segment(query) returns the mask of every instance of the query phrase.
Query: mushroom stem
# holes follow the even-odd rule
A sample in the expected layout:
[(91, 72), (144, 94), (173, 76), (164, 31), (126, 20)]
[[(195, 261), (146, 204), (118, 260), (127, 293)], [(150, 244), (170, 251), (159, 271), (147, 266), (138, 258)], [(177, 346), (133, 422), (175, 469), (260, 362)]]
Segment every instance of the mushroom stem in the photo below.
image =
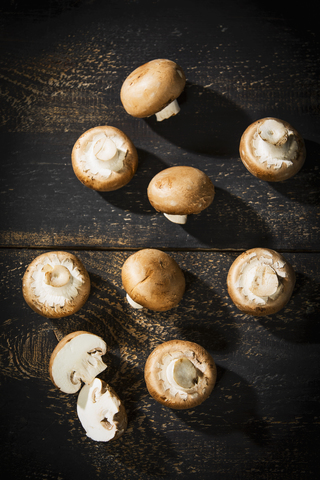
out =
[(105, 135), (98, 137), (94, 143), (93, 148), (94, 163), (96, 167), (103, 170), (118, 171), (122, 168), (123, 163), (123, 159), (121, 155), (119, 155), (119, 151), (115, 142), (110, 138)]
[(136, 302), (130, 297), (128, 293), (127, 292), (126, 297), (128, 302), (133, 308), (138, 309), (142, 309), (143, 307), (143, 306)]
[(184, 357), (171, 361), (167, 368), (167, 378), (170, 383), (175, 386), (186, 390), (192, 388), (197, 382), (198, 376), (196, 368), (190, 360)]
[(279, 168), (284, 161), (288, 165), (293, 163), (291, 159), (295, 157), (298, 146), (295, 140), (293, 131), (289, 130), (279, 121), (271, 119), (268, 119), (261, 124), (253, 141), (253, 143), (255, 150), (256, 156), (273, 163), (277, 163)]
[(110, 161), (114, 159), (116, 157), (117, 153), (117, 148), (114, 142), (109, 138), (105, 136), (104, 137), (99, 139), (95, 144), (93, 150), (94, 153), (96, 157), (97, 158), (102, 161)]
[(181, 224), (185, 224), (187, 221), (187, 215), (178, 215), (168, 214), (164, 213), (164, 216), (170, 221), (174, 223)]
[(44, 280), (46, 284), (56, 288), (62, 287), (68, 284), (69, 280), (70, 282), (71, 275), (69, 271), (65, 266), (61, 265), (56, 265), (53, 269), (50, 265), (46, 265), (44, 268), (45, 275)]
[(277, 275), (275, 271), (270, 265), (257, 265), (250, 269), (248, 273), (246, 278), (249, 290), (255, 295), (259, 297), (268, 297), (272, 295), (277, 291), (279, 283)]
[(156, 117), (157, 121), (163, 121), (163, 120), (175, 115), (179, 113), (180, 109), (179, 105), (177, 101), (178, 100), (175, 100), (169, 104), (164, 108), (158, 112), (156, 113)]

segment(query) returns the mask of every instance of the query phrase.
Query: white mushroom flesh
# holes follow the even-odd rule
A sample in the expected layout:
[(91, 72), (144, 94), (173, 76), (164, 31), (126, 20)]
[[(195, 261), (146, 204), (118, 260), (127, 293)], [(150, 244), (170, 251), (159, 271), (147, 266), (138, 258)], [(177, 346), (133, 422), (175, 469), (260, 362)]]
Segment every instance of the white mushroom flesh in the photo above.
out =
[(187, 215), (176, 215), (164, 213), (164, 216), (170, 221), (177, 224), (185, 224), (187, 221)]
[(121, 402), (110, 390), (105, 383), (105, 389), (101, 380), (96, 377), (90, 385), (85, 385), (81, 390), (78, 396), (77, 405), (77, 411), (79, 419), (88, 437), (96, 441), (101, 441), (106, 442), (113, 439), (117, 432), (121, 433), (114, 416), (119, 413)]
[(160, 111), (156, 113), (156, 117), (157, 121), (162, 121), (171, 117), (179, 113), (180, 109), (180, 107), (177, 101), (178, 100), (175, 100), (172, 102), (163, 109)]
[(133, 308), (138, 309), (142, 309), (143, 307), (143, 306), (136, 302), (131, 298), (129, 294), (126, 294), (126, 297), (128, 302)]
[(189, 359), (185, 358), (179, 358), (171, 361), (167, 368), (167, 376), (169, 383), (176, 386), (176, 388), (180, 389), (187, 390), (193, 387), (197, 382), (198, 375), (197, 374), (197, 370), (193, 364)]
[(286, 277), (286, 274), (283, 270), (286, 262), (273, 262), (272, 255), (265, 251), (265, 255), (258, 258), (254, 252), (248, 257), (248, 261), (242, 266), (240, 275), (236, 284), (236, 287), (242, 289), (242, 294), (255, 303), (259, 305), (265, 305), (269, 298), (273, 300), (278, 297), (282, 289), (281, 278)]
[(62, 287), (68, 284), (70, 280), (71, 276), (70, 272), (69, 272), (68, 268), (62, 265), (57, 265), (53, 267), (47, 264), (44, 268), (45, 273), (44, 280), (47, 285), (50, 285), (54, 287)]
[(32, 282), (31, 286), (34, 290), (34, 294), (38, 297), (38, 301), (51, 307), (58, 306), (63, 307), (68, 301), (72, 301), (78, 294), (80, 287), (84, 284), (84, 279), (77, 267), (74, 267), (73, 260), (64, 258), (61, 262), (57, 255), (54, 254), (44, 258), (39, 263), (32, 275), (33, 282)]
[(269, 119), (262, 122), (253, 137), (253, 146), (255, 154), (261, 163), (267, 163), (268, 169), (272, 166), (276, 169), (280, 168), (284, 165), (288, 166), (292, 165), (298, 151), (298, 145), (293, 131), (288, 129), (279, 121), (273, 119)]
[(194, 398), (199, 395), (199, 382), (202, 377), (206, 367), (206, 365), (199, 363), (195, 357), (194, 352), (190, 351), (176, 351), (171, 354), (167, 354), (162, 358), (162, 362), (157, 365), (159, 369), (159, 380), (163, 380), (163, 387), (165, 391), (169, 390), (171, 395), (174, 396), (178, 395), (185, 400), (189, 397)]
[(97, 336), (89, 333), (84, 333), (74, 337), (61, 348), (57, 353), (52, 364), (51, 373), (54, 382), (64, 393), (74, 393), (78, 391), (83, 383), (90, 384), (94, 378), (107, 368), (101, 357), (106, 353), (107, 348), (104, 340)]
[(124, 144), (125, 143), (122, 137), (116, 134), (108, 136), (102, 132), (94, 135), (88, 142), (84, 151), (84, 154), (79, 161), (83, 164), (83, 171), (89, 171), (93, 174), (99, 174), (107, 178), (114, 172), (120, 171), (123, 167), (123, 163), (127, 153), (127, 149)]

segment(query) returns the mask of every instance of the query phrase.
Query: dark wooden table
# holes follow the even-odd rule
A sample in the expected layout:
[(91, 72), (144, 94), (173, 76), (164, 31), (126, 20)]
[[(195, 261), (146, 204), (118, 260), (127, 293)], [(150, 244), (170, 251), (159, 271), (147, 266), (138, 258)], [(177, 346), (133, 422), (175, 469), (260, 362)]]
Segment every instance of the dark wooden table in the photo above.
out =
[[(296, 480), (317, 478), (319, 467), (320, 334), (319, 311), (320, 294), (319, 165), (320, 143), (319, 32), (316, 15), (304, 1), (299, 12), (284, 5), (253, 1), (55, 0), (44, 2), (13, 0), (0, 5), (1, 205), (0, 244), (1, 285), (0, 376), (1, 429), (0, 468), (3, 478), (40, 480), (99, 479), (235, 479)], [(101, 376), (118, 392), (128, 412), (128, 430), (117, 442), (97, 443), (87, 438), (75, 413), (77, 396), (63, 394), (52, 385), (47, 371), (51, 351), (63, 336), (75, 330), (86, 330), (104, 337), (109, 346), (108, 369)], [(144, 362), (154, 347), (170, 338), (197, 341), (211, 353), (217, 364), (219, 378), (211, 397), (195, 409), (175, 412), (158, 404), (148, 395), (143, 378)], [(283, 254), (295, 269), (297, 280), (291, 301), (279, 314), (257, 318), (239, 312), (229, 298), (226, 287), (227, 270), (242, 251), (257, 246), (272, 248)], [(78, 313), (61, 320), (48, 320), (29, 309), (22, 296), (21, 281), (27, 265), (40, 253), (53, 250), (71, 251), (81, 259), (91, 276), (92, 288), (88, 302)], [(84, 187), (73, 174), (70, 157), (74, 142), (88, 128), (106, 124), (120, 128), (132, 139), (139, 153), (139, 169), (130, 183), (118, 191), (101, 194)], [(253, 120), (272, 115), (290, 122), (306, 140), (307, 160), (300, 173), (283, 183), (267, 183), (252, 176), (239, 160), (238, 147), (241, 134)], [(185, 273), (188, 288), (178, 308), (162, 313), (133, 310), (126, 301), (121, 282), (121, 265), (132, 252), (147, 247), (163, 249), (175, 258)], [(122, 82), (133, 69), (154, 58), (171, 58), (183, 67), (188, 82), (179, 100), (182, 112), (163, 123), (130, 117), (122, 107), (119, 95)], [(152, 209), (145, 191), (151, 178), (166, 166), (192, 165), (206, 172), (217, 188), (213, 204), (199, 215), (190, 218), (185, 226), (174, 225)]]

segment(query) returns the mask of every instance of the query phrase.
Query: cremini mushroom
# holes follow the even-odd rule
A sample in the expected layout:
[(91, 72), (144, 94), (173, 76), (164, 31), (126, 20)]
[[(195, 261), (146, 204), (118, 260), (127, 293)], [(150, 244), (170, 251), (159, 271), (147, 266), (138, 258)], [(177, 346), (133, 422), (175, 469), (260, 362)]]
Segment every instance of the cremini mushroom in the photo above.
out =
[(107, 347), (106, 343), (101, 337), (85, 331), (76, 331), (65, 336), (57, 345), (53, 351), (50, 358), (49, 367), (50, 378), (55, 386), (65, 393), (74, 393), (81, 389), (82, 383), (91, 384), (96, 376), (103, 372), (107, 367), (102, 358), (107, 353)]
[(178, 305), (185, 291), (185, 278), (183, 273), (176, 261), (170, 256), (164, 252), (156, 249), (144, 249), (138, 251), (130, 256), (124, 263), (122, 267), (122, 283), (127, 295), (128, 302), (135, 308), (145, 308), (156, 311), (166, 311)]
[(215, 362), (209, 353), (201, 346), (192, 342), (180, 340), (171, 340), (157, 346), (149, 356), (146, 362), (144, 372), (145, 380), (148, 391), (153, 398), (160, 403), (168, 407), (175, 409), (185, 409), (192, 408), (200, 404), (207, 399), (214, 387), (216, 381), (217, 373)]
[(81, 135), (76, 142), (73, 148), (71, 157), (74, 172), (78, 179), (86, 186), (94, 190), (104, 192), (116, 190), (127, 184), (133, 178), (138, 166), (138, 156), (137, 151), (134, 145), (127, 135), (117, 128), (110, 126), (98, 126), (88, 130)]
[(88, 437), (96, 441), (106, 442), (112, 440), (118, 439), (125, 431), (127, 427), (127, 416), (126, 411), (119, 397), (110, 386), (98, 378), (95, 378), (92, 383), (83, 386), (78, 396), (77, 405), (77, 413), (80, 421)]
[(27, 303), (33, 310), (42, 315), (49, 318), (61, 318), (72, 314), (78, 311), (88, 299), (90, 291), (90, 280), (89, 275), (82, 263), (77, 257), (68, 252), (57, 251), (55, 252), (47, 252), (36, 257), (29, 265), (23, 277), (22, 286), (22, 290), (24, 298)]
[(295, 274), (293, 268), (282, 255), (270, 249), (264, 248), (254, 248), (244, 252), (236, 258), (228, 272), (227, 281), (228, 292), (232, 300), (239, 310), (245, 313), (255, 316), (260, 316), (274, 314), (283, 308), (291, 298), (295, 283)]
[(215, 193), (215, 189), (213, 184), (209, 177), (202, 171), (196, 168), (188, 166), (175, 166), (163, 170), (153, 177), (148, 186), (147, 193), (149, 201), (156, 211), (161, 212), (172, 222), (181, 224), (185, 224), (187, 220), (187, 216), (191, 214), (197, 214), (208, 207), (212, 203)]
[(241, 159), (246, 168), (255, 176), (263, 180), (276, 182), (285, 180), (296, 174), (302, 167), (305, 161), (306, 155), (306, 151), (304, 141), (301, 136), (288, 122), (271, 117), (266, 117), (253, 123), (246, 129), (241, 138), (239, 150)]
[(156, 59), (138, 67), (127, 77), (122, 86), (120, 93), (120, 97), (123, 105), (128, 114), (138, 118), (142, 118), (151, 116), (155, 114), (158, 122), (177, 114), (181, 110), (176, 99), (180, 96), (185, 86), (186, 80), (185, 75), (181, 67), (173, 61), (165, 59)]

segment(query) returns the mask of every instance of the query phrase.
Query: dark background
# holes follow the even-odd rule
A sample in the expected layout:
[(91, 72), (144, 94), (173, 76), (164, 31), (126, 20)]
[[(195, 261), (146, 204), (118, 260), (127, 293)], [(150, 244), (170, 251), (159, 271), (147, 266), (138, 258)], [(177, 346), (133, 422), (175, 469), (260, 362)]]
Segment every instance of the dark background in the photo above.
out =
[[(319, 106), (319, 17), (311, 3), (296, 4), (247, 1), (87, 0), (11, 1), (0, 3), (0, 262), (2, 279), (0, 287), (0, 453), (0, 468), (4, 478), (45, 480), (94, 479), (232, 479), (295, 480), (316, 478), (319, 470), (320, 331), (319, 326), (320, 265), (319, 198), (320, 113)], [(82, 329), (102, 336), (109, 345), (108, 368), (101, 376), (116, 390), (126, 407), (129, 421), (127, 432), (117, 442), (97, 443), (87, 438), (76, 415), (76, 396), (62, 394), (50, 383), (48, 368), (51, 351), (65, 334)], [(175, 338), (196, 341), (209, 351), (218, 365), (218, 382), (209, 399), (194, 410), (176, 411), (160, 406), (148, 395), (143, 378), (144, 364), (152, 349), (162, 342)], [(279, 314), (258, 318), (242, 314), (231, 302), (225, 285), (229, 267), (240, 252), (256, 246), (272, 248), (283, 254), (296, 271), (297, 280), (291, 301)], [(49, 250), (69, 250), (80, 258), (90, 274), (92, 289), (88, 302), (78, 313), (61, 320), (46, 319), (33, 312), (22, 299), (21, 280), (27, 266), (37, 255)], [(106, 124), (119, 128), (131, 138), (139, 153), (139, 169), (130, 183), (118, 191), (103, 194), (89, 190), (76, 179), (71, 166), (71, 150), (78, 137), (89, 128)], [(293, 178), (281, 183), (268, 183), (255, 178), (245, 169), (238, 155), (239, 138), (250, 122), (269, 115), (288, 121), (300, 132), (306, 142), (307, 160), (302, 170)], [(121, 283), (121, 265), (132, 252), (147, 247), (163, 249), (175, 258), (185, 273), (188, 288), (178, 307), (168, 312), (133, 311), (126, 302)], [(121, 106), (119, 92), (125, 77), (139, 65), (155, 58), (170, 58), (184, 69), (188, 84), (179, 99), (180, 114), (163, 122), (130, 117)], [(150, 206), (145, 190), (153, 176), (168, 165), (192, 165), (206, 172), (216, 186), (216, 196), (210, 207), (181, 226), (170, 223)]]

